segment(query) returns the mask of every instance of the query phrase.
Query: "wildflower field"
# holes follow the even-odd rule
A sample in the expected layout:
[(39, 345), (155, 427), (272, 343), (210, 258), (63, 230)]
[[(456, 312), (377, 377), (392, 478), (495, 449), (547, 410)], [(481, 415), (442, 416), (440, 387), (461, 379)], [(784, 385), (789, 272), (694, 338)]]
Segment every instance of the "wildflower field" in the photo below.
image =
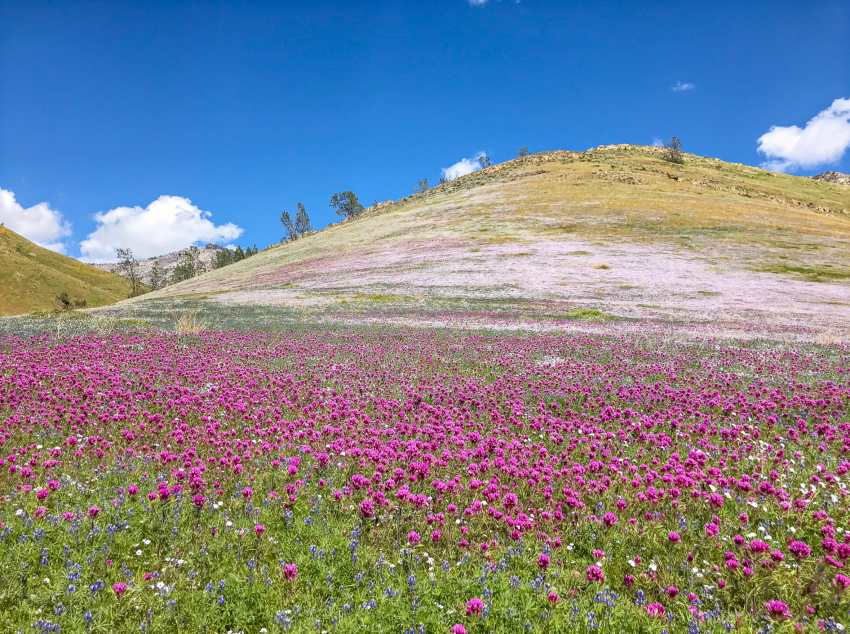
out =
[(192, 336), (156, 331), (0, 338), (0, 632), (337, 632), (460, 633), (515, 632), (837, 632), (850, 622), (850, 518), (846, 484), (850, 474), (850, 352), (839, 346), (781, 347), (766, 343), (677, 342), (652, 335), (519, 334), (326, 327), (269, 332), (207, 331)]

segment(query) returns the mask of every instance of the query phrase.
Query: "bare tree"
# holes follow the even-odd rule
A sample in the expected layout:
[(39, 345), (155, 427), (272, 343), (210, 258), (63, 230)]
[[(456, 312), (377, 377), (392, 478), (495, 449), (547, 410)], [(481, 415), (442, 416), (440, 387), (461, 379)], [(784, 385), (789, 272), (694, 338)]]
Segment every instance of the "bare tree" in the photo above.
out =
[(665, 149), (666, 147), (665, 159), (673, 163), (680, 164), (684, 164), (684, 159), (681, 141), (676, 136), (672, 136), (669, 141), (664, 144)]
[(430, 185), (427, 178), (423, 178), (422, 180), (418, 181), (417, 185), (413, 189), (414, 194), (422, 193), (430, 189)]
[(119, 273), (127, 279), (130, 287), (130, 297), (135, 297), (141, 293), (141, 281), (139, 271), (138, 263), (133, 256), (131, 249), (127, 249), (117, 248), (117, 257), (119, 261), (117, 269)]
[(523, 146), (516, 151), (515, 154), (516, 157), (524, 157), (530, 154), (529, 148), (527, 146)]

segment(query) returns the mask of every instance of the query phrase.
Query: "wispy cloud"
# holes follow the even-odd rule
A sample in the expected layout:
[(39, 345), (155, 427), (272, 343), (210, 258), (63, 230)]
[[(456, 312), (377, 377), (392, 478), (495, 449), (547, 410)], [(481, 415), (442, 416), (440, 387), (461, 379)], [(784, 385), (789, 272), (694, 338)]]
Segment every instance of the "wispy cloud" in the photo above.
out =
[(71, 224), (63, 218), (62, 213), (50, 207), (49, 203), (43, 202), (24, 209), (16, 200), (14, 193), (0, 188), (0, 221), (8, 228), (29, 240), (45, 248), (61, 253), (65, 253), (67, 249), (64, 239), (71, 235)]
[(442, 168), (442, 177), (450, 181), (478, 170), (482, 168), (479, 158), (486, 156), (485, 152), (479, 152), (472, 158), (464, 158), (447, 168)]
[[(482, 7), (487, 5), (492, 0), (468, 0), (470, 6), (477, 7)], [(519, 4), (522, 0), (511, 0), (515, 4)], [(500, 0), (495, 0), (498, 1)]]
[(656, 136), (653, 139), (652, 145), (656, 147), (664, 147), (666, 142), (666, 141)]
[(761, 164), (763, 168), (782, 172), (786, 172), (815, 167), (820, 165), (838, 162), (850, 146), (850, 98), (844, 99), (838, 98), (830, 106), (816, 115), (802, 128), (795, 125), (787, 126), (773, 126), (758, 139), (758, 152), (764, 155), (769, 160)]
[(211, 213), (197, 208), (189, 199), (177, 196), (161, 196), (146, 207), (120, 207), (104, 213), (97, 213), (94, 218), (98, 226), (81, 244), (82, 260), (99, 262), (114, 261), (117, 248), (130, 248), (136, 258), (147, 258), (179, 250), (199, 242), (204, 243), (230, 241), (243, 234), (243, 229), (231, 223), (216, 226), (210, 219)]
[(671, 87), (671, 90), (675, 92), (690, 91), (695, 89), (696, 85), (692, 83), (688, 83), (679, 81), (677, 81), (676, 85)]

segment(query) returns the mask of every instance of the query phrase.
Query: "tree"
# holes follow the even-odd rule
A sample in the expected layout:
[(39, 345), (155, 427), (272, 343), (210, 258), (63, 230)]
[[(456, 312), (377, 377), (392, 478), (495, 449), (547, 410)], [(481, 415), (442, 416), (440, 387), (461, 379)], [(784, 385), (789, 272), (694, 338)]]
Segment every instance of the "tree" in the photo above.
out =
[(253, 247), (251, 254), (251, 255), (255, 255), (259, 253), (259, 252), (258, 248), (256, 244), (254, 244)]
[[(491, 158), (483, 154), (482, 155), (478, 157), (478, 161), (482, 168), (486, 168), (490, 166), (491, 164)], [(523, 148), (526, 149), (527, 151), (527, 148)]]
[(61, 292), (56, 298), (60, 305), (61, 309), (66, 311), (72, 309), (72, 302), (67, 292)]
[(418, 181), (417, 186), (414, 186), (413, 190), (414, 194), (422, 193), (430, 189), (430, 185), (427, 178)]
[(309, 216), (306, 211), (305, 206), (300, 201), (296, 206), (297, 210), (295, 218), (295, 230), (299, 235), (303, 236), (305, 232), (313, 230), (311, 224)]
[(243, 260), (246, 256), (244, 251), (241, 246), (242, 245), (237, 245), (237, 246), (233, 254), (233, 261), (236, 262)]
[(199, 248), (193, 245), (181, 252), (179, 261), (172, 274), (172, 283), (176, 283), (182, 281), (192, 278), (204, 272), (204, 265), (200, 262), (199, 255)]
[(528, 146), (524, 146), (520, 148), (515, 152), (515, 156), (520, 157), (524, 157), (530, 154)]
[(228, 248), (224, 248), (216, 251), (216, 258), (214, 264), (215, 269), (221, 268), (230, 264), (233, 262), (233, 252)]
[(445, 184), (450, 182), (450, 181), (447, 177), (443, 176), (440, 176), (439, 183), (440, 185)]
[(665, 159), (673, 163), (680, 164), (684, 164), (684, 159), (681, 141), (676, 136), (672, 136), (670, 140), (664, 144), (665, 149), (667, 150), (665, 154)]
[(290, 241), (297, 239), (298, 233), (295, 222), (287, 211), (284, 211), (281, 216), (280, 220), (286, 232), (287, 240)]
[(167, 285), (167, 274), (159, 261), (155, 261), (151, 270), (149, 278), (149, 284), (151, 288), (155, 290), (163, 287)]
[(135, 297), (141, 293), (141, 280), (139, 272), (138, 262), (134, 258), (131, 249), (127, 249), (117, 248), (117, 257), (119, 261), (117, 269), (119, 273), (126, 278), (130, 287), (130, 297)]
[(351, 191), (334, 193), (330, 201), (330, 205), (338, 216), (348, 218), (356, 215), (363, 211), (363, 207), (359, 202), (355, 194)]

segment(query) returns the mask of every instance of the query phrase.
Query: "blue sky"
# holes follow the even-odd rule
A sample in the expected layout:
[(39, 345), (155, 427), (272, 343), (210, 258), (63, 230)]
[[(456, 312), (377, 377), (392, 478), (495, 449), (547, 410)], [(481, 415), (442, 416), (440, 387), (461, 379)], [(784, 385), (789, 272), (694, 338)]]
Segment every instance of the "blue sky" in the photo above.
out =
[[(317, 228), (335, 220), (327, 201), (334, 192), (352, 189), (363, 203), (406, 196), (421, 177), (437, 183), (442, 170), (483, 150), (497, 163), (509, 159), (520, 145), (536, 150), (576, 149), (621, 142), (645, 144), (677, 134), (688, 152), (756, 165), (764, 163), (799, 174), (850, 170), (850, 152), (843, 152), (843, 135), (850, 125), (841, 100), (850, 99), (850, 2), (598, 2), (479, 0), (300, 2), (241, 3), (183, 2), (4, 2), (0, 4), (0, 215), (8, 227), (75, 257), (105, 258), (118, 241), (146, 256), (192, 239), (266, 246), (281, 239), (280, 213), (303, 201)], [(758, 153), (758, 139), (774, 126), (795, 126), (765, 139), (773, 157)], [(808, 121), (826, 110), (823, 127), (804, 129)]]

